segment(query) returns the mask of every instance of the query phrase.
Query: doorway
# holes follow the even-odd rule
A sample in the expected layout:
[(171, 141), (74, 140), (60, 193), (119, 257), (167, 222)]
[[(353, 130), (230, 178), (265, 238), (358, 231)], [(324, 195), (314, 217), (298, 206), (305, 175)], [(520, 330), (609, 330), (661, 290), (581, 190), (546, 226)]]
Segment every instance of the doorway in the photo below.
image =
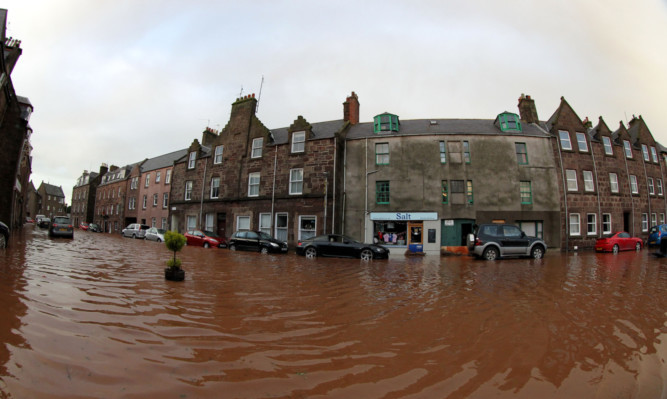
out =
[(226, 213), (217, 213), (217, 234), (221, 237), (227, 238), (226, 229)]

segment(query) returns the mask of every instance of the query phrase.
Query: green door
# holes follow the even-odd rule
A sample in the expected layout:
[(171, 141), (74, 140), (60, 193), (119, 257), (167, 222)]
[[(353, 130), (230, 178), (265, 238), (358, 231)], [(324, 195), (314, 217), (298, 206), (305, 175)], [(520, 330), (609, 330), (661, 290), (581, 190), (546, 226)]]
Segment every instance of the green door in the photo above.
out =
[(466, 246), (466, 238), (468, 234), (472, 232), (473, 225), (475, 221), (470, 219), (447, 219), (441, 221), (441, 228), (442, 232), (441, 237), (441, 246)]

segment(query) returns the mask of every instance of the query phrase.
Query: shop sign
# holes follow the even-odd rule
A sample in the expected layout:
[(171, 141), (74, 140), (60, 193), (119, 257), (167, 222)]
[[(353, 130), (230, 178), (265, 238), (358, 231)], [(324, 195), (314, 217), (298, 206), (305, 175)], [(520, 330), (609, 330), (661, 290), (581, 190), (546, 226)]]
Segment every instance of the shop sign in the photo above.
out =
[(434, 220), (438, 220), (437, 212), (370, 212), (370, 220), (395, 221), (415, 221)]
[(446, 226), (453, 226), (455, 225), (454, 220), (450, 219), (446, 220), (444, 222), (445, 227)]

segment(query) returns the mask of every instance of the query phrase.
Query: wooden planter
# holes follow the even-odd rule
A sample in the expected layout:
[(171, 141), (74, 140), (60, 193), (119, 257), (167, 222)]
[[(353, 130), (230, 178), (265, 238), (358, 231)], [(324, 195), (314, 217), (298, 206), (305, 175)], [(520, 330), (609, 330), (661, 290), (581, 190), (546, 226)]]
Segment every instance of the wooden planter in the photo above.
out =
[(183, 281), (185, 277), (185, 272), (183, 269), (179, 268), (174, 268), (168, 267), (166, 268), (165, 269), (165, 278), (166, 280), (175, 281)]

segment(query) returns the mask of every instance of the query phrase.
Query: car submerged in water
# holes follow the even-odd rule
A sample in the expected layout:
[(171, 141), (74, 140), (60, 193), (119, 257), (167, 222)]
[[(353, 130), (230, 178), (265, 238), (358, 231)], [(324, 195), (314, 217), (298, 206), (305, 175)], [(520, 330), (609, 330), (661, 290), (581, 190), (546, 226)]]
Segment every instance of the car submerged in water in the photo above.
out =
[(535, 259), (541, 259), (546, 252), (547, 247), (545, 242), (540, 238), (528, 236), (515, 225), (505, 224), (483, 224), (476, 227), (473, 233), (468, 235), (467, 246), (470, 254), (478, 258), (482, 258), (488, 260), (493, 260), (505, 257), (531, 257)]
[(49, 228), (49, 233), (48, 233), (50, 237), (58, 237), (73, 238), (73, 232), (74, 228), (70, 218), (62, 216), (56, 216), (51, 224)]
[(359, 258), (366, 261), (374, 259), (385, 259), (389, 257), (390, 250), (380, 245), (362, 243), (344, 235), (332, 234), (326, 234), (298, 241), (296, 249), (296, 253), (310, 258), (314, 258), (320, 256)]
[(267, 253), (271, 252), (276, 253), (287, 253), (288, 249), (287, 243), (281, 241), (274, 238), (269, 234), (259, 231), (238, 231), (231, 236), (228, 243), (228, 248), (233, 251), (240, 250), (257, 251), (263, 253)]

